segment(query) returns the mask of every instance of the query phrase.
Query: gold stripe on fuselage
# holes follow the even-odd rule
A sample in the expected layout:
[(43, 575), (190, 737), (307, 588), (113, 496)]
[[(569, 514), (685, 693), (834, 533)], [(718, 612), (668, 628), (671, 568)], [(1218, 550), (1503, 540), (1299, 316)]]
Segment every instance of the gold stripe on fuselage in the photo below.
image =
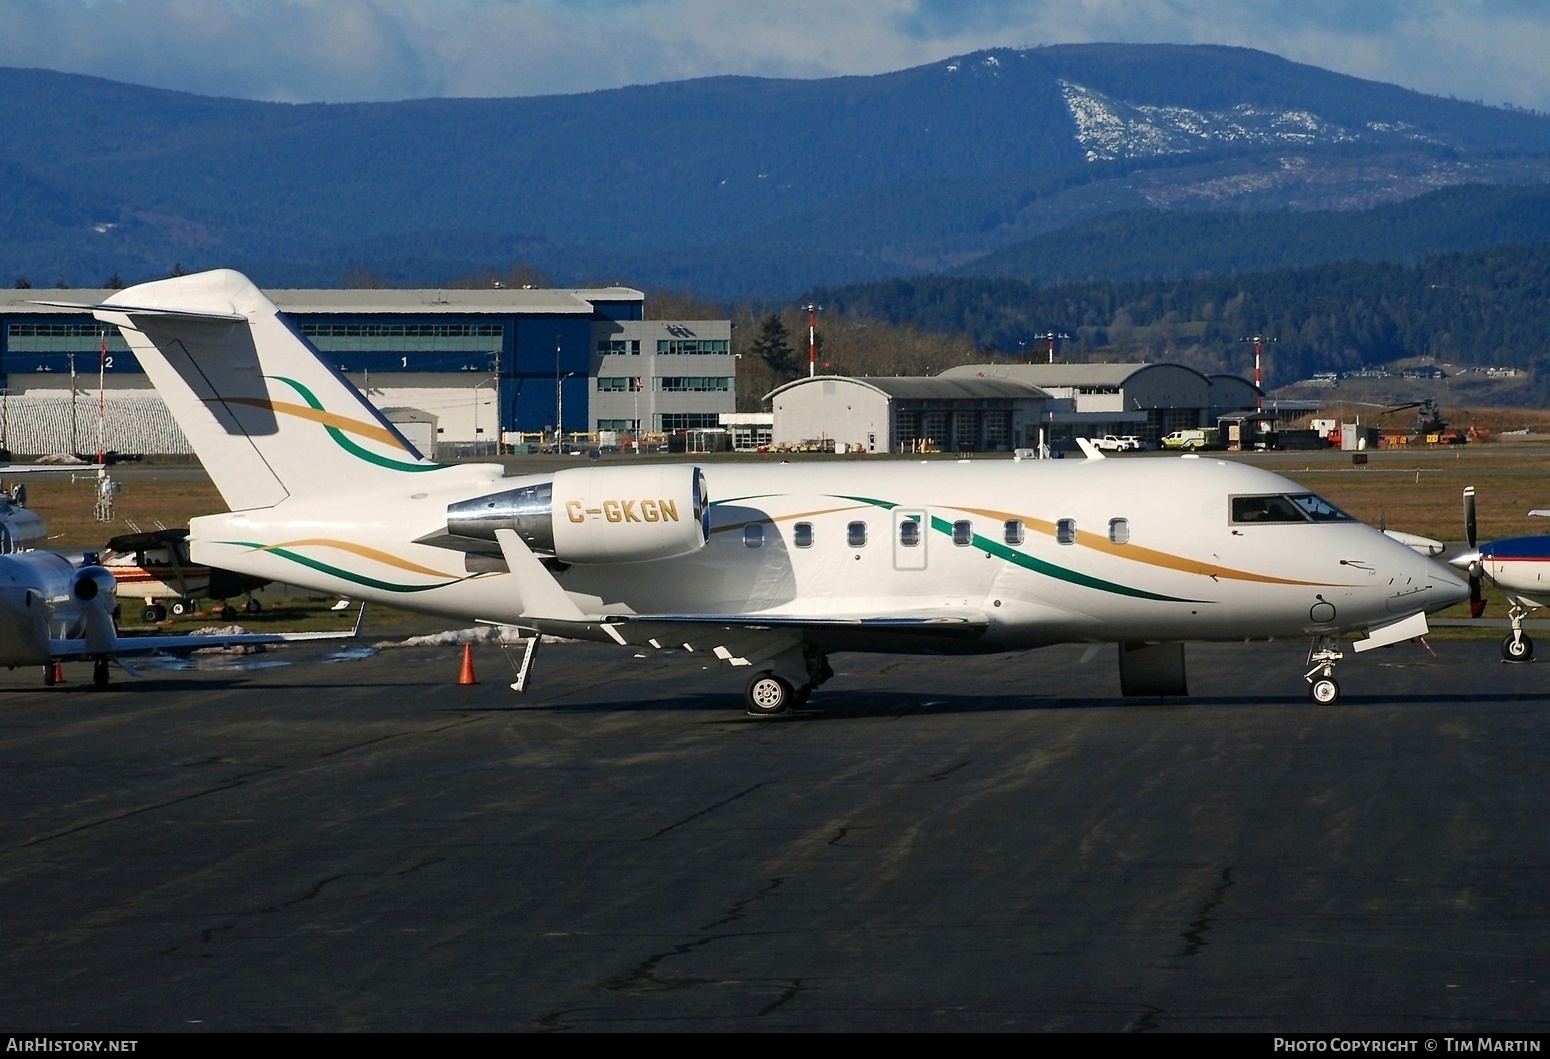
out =
[[(1255, 583), (1315, 587), (1344, 587), (1333, 583), (1283, 578), (1249, 572), (1174, 555), (1135, 544), (1114, 544), (1103, 534), (1078, 530), (1076, 543), (1109, 555), (1187, 574)], [(1053, 522), (1015, 513), (987, 509), (963, 508), (966, 512), (1004, 521), (1019, 520), (1027, 527), (1051, 536), (1055, 535), (1056, 527)]]

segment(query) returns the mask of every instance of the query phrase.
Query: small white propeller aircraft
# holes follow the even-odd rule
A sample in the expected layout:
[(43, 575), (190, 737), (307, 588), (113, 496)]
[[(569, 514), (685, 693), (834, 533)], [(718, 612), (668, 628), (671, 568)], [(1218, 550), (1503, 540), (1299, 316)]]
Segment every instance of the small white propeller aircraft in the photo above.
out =
[[(1469, 550), (1451, 559), (1450, 563), (1468, 572), (1471, 617), (1479, 618), (1484, 612), (1485, 604), (1481, 594), (1481, 578), (1488, 578), (1506, 594), (1509, 604), (1508, 616), (1512, 629), (1502, 642), (1502, 655), (1506, 661), (1521, 662), (1533, 660), (1533, 642), (1522, 629), (1523, 620), (1534, 610), (1550, 604), (1550, 535), (1531, 535), (1502, 539), (1478, 544), (1475, 489), (1472, 485), (1463, 491), (1465, 529)], [(1538, 509), (1528, 512), (1532, 516), (1550, 516), (1550, 510)]]
[(113, 661), (133, 672), (122, 660), (127, 656), (190, 651), (203, 648), (343, 638), (359, 635), (359, 621), (354, 632), (118, 636), (114, 615), (117, 608), (116, 578), (89, 554), (79, 566), (63, 555), (33, 548), (46, 537), (45, 522), (35, 513), (19, 505), (11, 494), (0, 492), (0, 666), (42, 665), (45, 685), (56, 683), (56, 663), (83, 661), (93, 662), (93, 685), (107, 687)]
[(1118, 643), (1121, 690), (1128, 695), (1185, 695), (1184, 640), (1312, 639), (1306, 682), (1317, 703), (1337, 699), (1338, 635), (1366, 629), (1357, 651), (1425, 634), (1425, 614), (1464, 599), (1468, 588), (1453, 572), (1350, 517), (1287, 478), (1248, 466), (1204, 458), (1061, 461), (869, 462), (865, 464), (591, 466), (508, 478), (500, 465), (441, 465), (421, 456), (358, 391), (332, 370), (249, 279), (224, 270), (139, 285), (91, 307), (99, 320), (118, 325), (232, 511), (191, 521), (192, 559), (245, 574), (448, 616), (624, 645), (699, 650), (748, 671), (747, 710), (760, 716), (785, 712), (832, 675), (827, 655), (846, 650), (945, 654), (1002, 652), (1062, 643)]

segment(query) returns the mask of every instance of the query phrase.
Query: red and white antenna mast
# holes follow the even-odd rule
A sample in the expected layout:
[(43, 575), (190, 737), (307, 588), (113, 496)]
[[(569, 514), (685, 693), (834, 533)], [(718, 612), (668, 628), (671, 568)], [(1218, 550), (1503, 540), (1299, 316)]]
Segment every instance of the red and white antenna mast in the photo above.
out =
[(1250, 338), (1244, 338), (1239, 341), (1246, 343), (1252, 342), (1254, 346), (1254, 385), (1256, 389), (1256, 410), (1261, 410), (1263, 406), (1262, 348), (1264, 342), (1274, 342), (1278, 340), (1257, 335)]

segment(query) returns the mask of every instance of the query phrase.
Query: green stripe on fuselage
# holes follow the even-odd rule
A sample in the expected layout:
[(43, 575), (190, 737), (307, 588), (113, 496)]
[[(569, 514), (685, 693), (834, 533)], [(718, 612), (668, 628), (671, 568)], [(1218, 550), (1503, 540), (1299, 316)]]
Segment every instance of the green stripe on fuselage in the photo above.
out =
[(362, 586), (395, 593), (416, 593), (450, 586), (466, 579), (456, 578), (438, 583), (418, 586), (392, 583), (363, 575), (305, 556), (282, 547), (262, 545), (256, 542), (236, 541), (221, 541), (216, 543), (247, 547), (274, 555), (315, 570)]

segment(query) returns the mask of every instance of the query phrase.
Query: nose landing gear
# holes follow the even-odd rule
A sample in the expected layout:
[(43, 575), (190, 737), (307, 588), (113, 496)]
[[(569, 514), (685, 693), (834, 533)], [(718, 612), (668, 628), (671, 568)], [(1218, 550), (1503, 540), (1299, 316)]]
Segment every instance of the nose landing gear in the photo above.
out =
[(1515, 602), (1509, 608), (1508, 615), (1512, 629), (1511, 633), (1503, 640), (1501, 648), (1503, 660), (1510, 662), (1527, 662), (1533, 659), (1533, 644), (1531, 639), (1523, 633), (1522, 622), (1530, 610)]
[(1305, 675), (1312, 701), (1319, 705), (1330, 705), (1338, 700), (1340, 693), (1339, 685), (1333, 678), (1335, 664), (1343, 659), (1343, 653), (1337, 649), (1337, 641), (1332, 637), (1321, 637), (1310, 648), (1308, 659), (1309, 669)]

